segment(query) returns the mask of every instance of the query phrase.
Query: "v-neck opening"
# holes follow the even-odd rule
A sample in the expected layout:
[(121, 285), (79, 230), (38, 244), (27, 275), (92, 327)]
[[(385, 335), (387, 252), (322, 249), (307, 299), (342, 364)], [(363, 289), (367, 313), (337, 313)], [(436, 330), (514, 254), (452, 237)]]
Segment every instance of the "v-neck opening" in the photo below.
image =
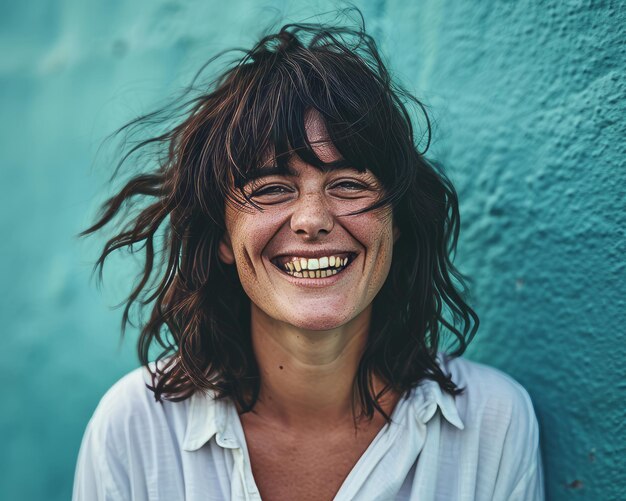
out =
[[(406, 405), (406, 393), (400, 397), (393, 410), (390, 416), (390, 422), (386, 423), (379, 431), (370, 443), (364, 452), (359, 458), (350, 471), (333, 497), (333, 501), (340, 501), (344, 496), (344, 491), (348, 491), (355, 482), (354, 478), (358, 477), (363, 478), (360, 474), (360, 470), (364, 468), (364, 464), (369, 463), (370, 457), (378, 444), (385, 436), (390, 444), (393, 442), (400, 428), (399, 423), (396, 419), (398, 416), (400, 408)], [(345, 499), (352, 499), (351, 497)]]
[[(339, 501), (345, 496), (344, 491), (347, 491), (354, 482), (354, 478), (359, 476), (359, 471), (364, 468), (364, 464), (369, 462), (369, 456), (371, 456), (378, 443), (389, 433), (393, 431), (393, 435), (388, 437), (388, 443), (392, 444), (400, 427), (396, 419), (401, 408), (407, 404), (407, 399), (408, 393), (404, 393), (398, 400), (390, 416), (390, 422), (384, 424), (369, 444), (366, 449), (353, 466), (333, 497), (333, 501)], [(241, 438), (239, 445), (242, 451), (244, 459), (244, 474), (250, 478), (243, 479), (247, 491), (251, 494), (255, 494), (261, 499), (260, 491), (253, 473), (246, 437), (241, 419), (234, 406), (232, 404), (230, 409), (236, 417), (235, 424), (238, 429), (237, 431)], [(248, 482), (252, 482), (253, 491), (250, 491)], [(389, 448), (387, 446), (383, 453)]]

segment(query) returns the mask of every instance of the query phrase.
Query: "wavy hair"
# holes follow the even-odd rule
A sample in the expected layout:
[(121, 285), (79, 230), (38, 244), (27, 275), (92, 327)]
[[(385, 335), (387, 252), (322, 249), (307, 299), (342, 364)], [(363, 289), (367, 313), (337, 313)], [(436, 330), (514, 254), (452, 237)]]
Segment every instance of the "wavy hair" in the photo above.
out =
[[(452, 265), (460, 227), (457, 193), (442, 170), (423, 156), (430, 144), (431, 128), (425, 106), (392, 79), (362, 20), (357, 28), (320, 24), (288, 24), (266, 36), (199, 91), (194, 88), (199, 75), (187, 91), (195, 94), (176, 105), (177, 122), (159, 134), (136, 143), (122, 157), (120, 165), (148, 151), (157, 153), (151, 167), (134, 176), (104, 204), (96, 222), (80, 235), (92, 234), (123, 214), (119, 231), (107, 241), (95, 266), (101, 273), (106, 257), (122, 247), (142, 254), (144, 267), (125, 304), (121, 327), (126, 328), (132, 306), (149, 307), (149, 315), (142, 323), (138, 346), (139, 360), (152, 372), (155, 399), (183, 400), (197, 391), (211, 390), (217, 398), (231, 397), (243, 413), (252, 409), (258, 397), (260, 378), (250, 339), (250, 301), (244, 292), (234, 267), (223, 264), (218, 257), (218, 245), (225, 231), (224, 210), (228, 202), (244, 208), (255, 204), (244, 195), (243, 186), (263, 162), (263, 152), (273, 151), (279, 166), (285, 167), (293, 154), (319, 168), (328, 168), (314, 153), (304, 131), (304, 112), (312, 107), (322, 115), (331, 139), (347, 164), (374, 173), (384, 186), (384, 196), (366, 211), (390, 205), (401, 236), (395, 244), (390, 273), (374, 301), (371, 329), (355, 380), (355, 400), (368, 418), (378, 411), (389, 419), (378, 404), (381, 395), (392, 389), (403, 393), (427, 378), (437, 381), (443, 390), (455, 395), (461, 391), (436, 362), (445, 329), (452, 335), (450, 357), (461, 356), (478, 328), (478, 316), (465, 301), (466, 288), (463, 276)], [(162, 110), (136, 119), (119, 130), (128, 132), (153, 124), (165, 126), (173, 117)], [(425, 119), (425, 147), (419, 152), (408, 105), (414, 105)], [(373, 392), (372, 375), (376, 374), (387, 384), (381, 393)], [(149, 365), (149, 352), (157, 348), (157, 364)], [(138, 209), (133, 213), (121, 211), (126, 205)]]

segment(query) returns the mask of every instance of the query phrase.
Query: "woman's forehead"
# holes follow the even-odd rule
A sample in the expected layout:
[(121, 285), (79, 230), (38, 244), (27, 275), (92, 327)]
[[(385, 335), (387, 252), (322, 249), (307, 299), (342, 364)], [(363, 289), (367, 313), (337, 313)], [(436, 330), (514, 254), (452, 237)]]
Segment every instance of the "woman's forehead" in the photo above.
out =
[(304, 122), (307, 138), (316, 156), (324, 163), (332, 163), (343, 158), (331, 140), (324, 120), (320, 113), (314, 109), (310, 108), (306, 110), (304, 117)]
[[(319, 111), (309, 107), (304, 114), (304, 128), (306, 135), (308, 141), (314, 154), (321, 162), (329, 164), (343, 160), (342, 155), (332, 141), (329, 134), (325, 121)], [(277, 165), (277, 159), (274, 145), (270, 145), (263, 154), (260, 169)], [(293, 158), (298, 156), (297, 150), (285, 152), (288, 163)]]

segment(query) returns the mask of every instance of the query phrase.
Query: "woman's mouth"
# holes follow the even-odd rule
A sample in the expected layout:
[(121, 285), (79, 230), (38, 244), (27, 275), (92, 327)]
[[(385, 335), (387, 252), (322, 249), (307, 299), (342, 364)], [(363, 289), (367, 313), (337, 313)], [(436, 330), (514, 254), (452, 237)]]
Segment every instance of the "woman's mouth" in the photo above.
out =
[(342, 253), (310, 258), (295, 256), (280, 256), (272, 259), (271, 262), (281, 271), (291, 276), (298, 278), (326, 278), (340, 273), (353, 261), (356, 256), (354, 253)]

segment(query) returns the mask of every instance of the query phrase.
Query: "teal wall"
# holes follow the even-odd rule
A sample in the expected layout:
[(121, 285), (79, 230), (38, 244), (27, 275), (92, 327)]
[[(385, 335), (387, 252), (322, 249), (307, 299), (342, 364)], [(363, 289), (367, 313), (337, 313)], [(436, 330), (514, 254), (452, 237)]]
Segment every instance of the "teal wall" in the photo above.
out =
[[(474, 303), (483, 323), (468, 356), (506, 370), (526, 387), (533, 398), (541, 425), (548, 492), (551, 500), (626, 500), (625, 359), (625, 257), (626, 170), (624, 164), (624, 28), (626, 12), (620, 2), (582, 1), (371, 1), (358, 3), (398, 78), (427, 102), (437, 123), (431, 156), (444, 162), (460, 193), (463, 227), (457, 263), (473, 280)], [(91, 265), (103, 240), (78, 241), (74, 236), (88, 224), (105, 195), (115, 151), (102, 139), (125, 121), (151, 109), (188, 82), (191, 72), (218, 50), (235, 45), (248, 47), (265, 24), (285, 14), (297, 19), (334, 7), (334, 2), (272, 2), (272, 8), (251, 0), (215, 1), (91, 0), (3, 2), (0, 19), (0, 184), (2, 188), (0, 271), (3, 400), (0, 421), (3, 443), (0, 459), (0, 500), (60, 500), (69, 498), (74, 464), (83, 430), (100, 396), (121, 375), (135, 366), (133, 330), (122, 343), (119, 339), (120, 310), (111, 309), (128, 289), (131, 261), (119, 260), (107, 268), (102, 292), (89, 280)]]

